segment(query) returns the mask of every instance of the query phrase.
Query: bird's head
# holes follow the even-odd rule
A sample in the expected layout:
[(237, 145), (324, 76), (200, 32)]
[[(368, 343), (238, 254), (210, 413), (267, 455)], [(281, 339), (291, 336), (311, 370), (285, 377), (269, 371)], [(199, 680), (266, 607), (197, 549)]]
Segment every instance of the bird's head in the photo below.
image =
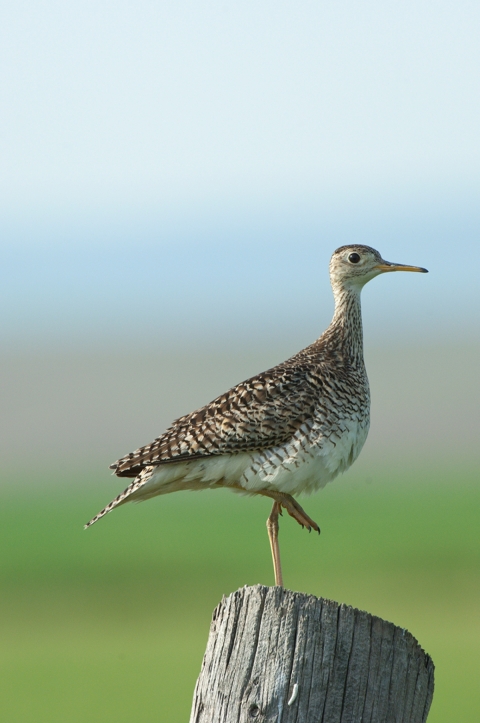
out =
[(368, 246), (355, 244), (340, 247), (333, 253), (330, 263), (330, 276), (333, 287), (351, 288), (353, 290), (360, 290), (366, 283), (379, 274), (396, 271), (405, 271), (427, 273), (427, 269), (420, 267), (412, 266), (385, 261), (378, 251)]

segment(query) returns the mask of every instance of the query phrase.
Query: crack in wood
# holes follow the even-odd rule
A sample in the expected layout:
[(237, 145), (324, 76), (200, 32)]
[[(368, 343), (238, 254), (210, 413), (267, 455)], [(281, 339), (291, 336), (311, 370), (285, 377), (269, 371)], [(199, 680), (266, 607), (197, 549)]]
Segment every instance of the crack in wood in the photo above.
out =
[(433, 697), (434, 679), (434, 664), (410, 633), (376, 617), (348, 606), (279, 588), (244, 587), (223, 600), (214, 612), (208, 644), (194, 695), (190, 723), (286, 723), (425, 723)]

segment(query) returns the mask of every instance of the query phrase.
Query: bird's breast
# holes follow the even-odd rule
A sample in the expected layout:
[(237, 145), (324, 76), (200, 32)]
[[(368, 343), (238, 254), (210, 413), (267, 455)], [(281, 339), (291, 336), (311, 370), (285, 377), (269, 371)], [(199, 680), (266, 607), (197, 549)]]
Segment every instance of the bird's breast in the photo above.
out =
[(315, 492), (348, 468), (357, 458), (365, 442), (368, 433), (369, 423), (369, 415), (362, 414), (357, 417), (330, 419), (328, 424), (321, 417), (304, 424), (287, 443), (252, 454), (250, 463), (243, 472), (240, 483), (243, 488), (253, 491), (267, 488), (291, 494), (308, 493)]

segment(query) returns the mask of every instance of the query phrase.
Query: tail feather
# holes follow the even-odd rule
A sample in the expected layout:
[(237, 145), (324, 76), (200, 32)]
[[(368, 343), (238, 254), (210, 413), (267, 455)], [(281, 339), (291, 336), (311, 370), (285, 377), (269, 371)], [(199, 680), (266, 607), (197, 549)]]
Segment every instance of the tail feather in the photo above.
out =
[(84, 529), (87, 529), (119, 505), (127, 501), (130, 496), (145, 483), (150, 476), (151, 467), (143, 469), (141, 473), (137, 476), (127, 488), (116, 497), (86, 524), (84, 525)]

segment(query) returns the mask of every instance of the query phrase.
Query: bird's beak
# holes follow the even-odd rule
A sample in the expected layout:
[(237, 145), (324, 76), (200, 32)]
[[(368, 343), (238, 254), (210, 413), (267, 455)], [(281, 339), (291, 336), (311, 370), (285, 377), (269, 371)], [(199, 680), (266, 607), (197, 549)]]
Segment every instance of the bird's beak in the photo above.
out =
[(422, 267), (413, 266), (382, 261), (383, 262), (374, 267), (382, 272), (387, 272), (402, 271), (413, 272), (428, 273), (428, 270)]

